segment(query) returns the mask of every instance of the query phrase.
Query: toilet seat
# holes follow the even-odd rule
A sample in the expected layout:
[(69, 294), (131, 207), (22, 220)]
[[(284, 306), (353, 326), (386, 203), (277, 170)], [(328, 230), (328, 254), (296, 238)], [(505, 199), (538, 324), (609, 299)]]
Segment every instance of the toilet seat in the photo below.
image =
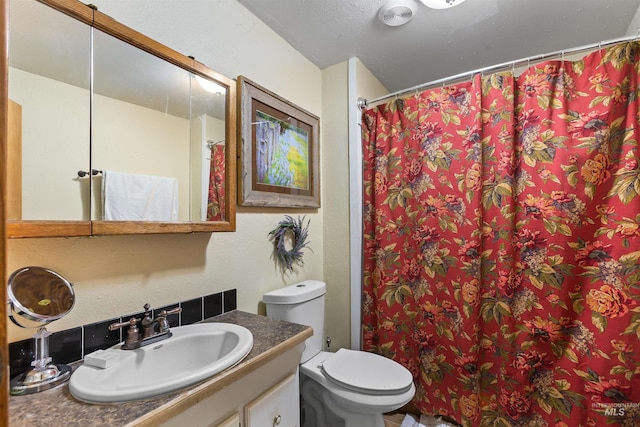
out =
[(390, 359), (373, 353), (345, 349), (341, 349), (322, 363), (322, 371), (326, 378), (344, 388), (356, 392), (374, 395), (392, 395), (405, 393), (413, 386), (412, 375), (405, 367)]

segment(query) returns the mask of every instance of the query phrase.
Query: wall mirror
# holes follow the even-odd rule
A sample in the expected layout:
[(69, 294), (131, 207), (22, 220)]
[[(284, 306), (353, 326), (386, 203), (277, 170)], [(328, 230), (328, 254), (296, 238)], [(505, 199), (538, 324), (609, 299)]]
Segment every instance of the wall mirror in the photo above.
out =
[(123, 25), (77, 0), (10, 0), (9, 45), (9, 80), (8, 203), (8, 237), (36, 237), (180, 232), (235, 231), (236, 116), (235, 82), (197, 62)]

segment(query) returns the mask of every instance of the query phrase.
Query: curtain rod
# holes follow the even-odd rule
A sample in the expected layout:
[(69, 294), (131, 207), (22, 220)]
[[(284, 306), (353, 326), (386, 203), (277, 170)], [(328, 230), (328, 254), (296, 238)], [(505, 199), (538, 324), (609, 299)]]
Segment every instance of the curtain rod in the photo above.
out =
[(370, 100), (358, 97), (357, 104), (361, 111), (369, 106), (389, 98), (396, 97), (400, 95), (453, 81), (469, 78), (478, 73), (485, 73), (489, 71), (496, 71), (500, 69), (514, 68), (518, 65), (528, 64), (535, 61), (540, 61), (554, 57), (560, 56), (564, 58), (564, 55), (577, 53), (582, 51), (591, 50), (595, 48), (600, 48), (628, 41), (637, 40), (640, 35), (634, 35), (581, 46), (565, 50), (542, 54), (502, 63), (474, 70), (439, 79), (398, 91)]

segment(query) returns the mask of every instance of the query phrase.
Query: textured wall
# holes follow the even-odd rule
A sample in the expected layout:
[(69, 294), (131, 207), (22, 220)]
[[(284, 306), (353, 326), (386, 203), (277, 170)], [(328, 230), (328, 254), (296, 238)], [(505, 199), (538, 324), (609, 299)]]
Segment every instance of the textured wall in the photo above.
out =
[[(114, 316), (139, 310), (146, 301), (155, 306), (234, 288), (238, 289), (238, 308), (253, 313), (259, 312), (262, 294), (277, 287), (307, 279), (323, 279), (323, 210), (301, 212), (311, 218), (310, 237), (312, 251), (306, 251), (304, 267), (284, 278), (275, 267), (271, 257), (272, 246), (266, 236), (286, 214), (296, 215), (300, 212), (283, 209), (271, 210), (238, 208), (237, 232), (189, 235), (121, 236), (89, 238), (24, 239), (8, 241), (8, 272), (27, 265), (40, 265), (54, 269), (74, 283), (77, 296), (77, 305), (67, 317), (52, 324), (49, 329), (54, 331), (110, 318)], [(321, 116), (321, 71), (235, 1), (190, 0), (186, 1), (162, 0), (99, 0), (94, 2), (102, 12), (182, 53), (195, 56), (201, 62), (231, 78), (243, 75), (316, 115)], [(34, 332), (9, 326), (9, 342), (27, 338)]]

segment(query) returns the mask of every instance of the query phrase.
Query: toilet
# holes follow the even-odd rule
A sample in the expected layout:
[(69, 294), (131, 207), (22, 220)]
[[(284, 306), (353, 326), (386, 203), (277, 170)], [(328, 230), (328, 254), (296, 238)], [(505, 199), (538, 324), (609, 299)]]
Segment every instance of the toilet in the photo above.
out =
[(297, 284), (288, 286), (267, 293), (263, 295), (267, 316), (271, 318), (311, 326), (314, 332), (312, 337), (306, 340), (300, 364), (300, 393), (302, 398), (303, 416), (302, 427), (384, 427), (383, 413), (395, 410), (403, 406), (413, 398), (415, 391), (412, 375), (405, 367), (390, 359), (368, 352), (345, 349), (341, 349), (334, 353), (322, 351), (324, 331), (324, 313), (326, 285), (323, 281), (307, 280)]

